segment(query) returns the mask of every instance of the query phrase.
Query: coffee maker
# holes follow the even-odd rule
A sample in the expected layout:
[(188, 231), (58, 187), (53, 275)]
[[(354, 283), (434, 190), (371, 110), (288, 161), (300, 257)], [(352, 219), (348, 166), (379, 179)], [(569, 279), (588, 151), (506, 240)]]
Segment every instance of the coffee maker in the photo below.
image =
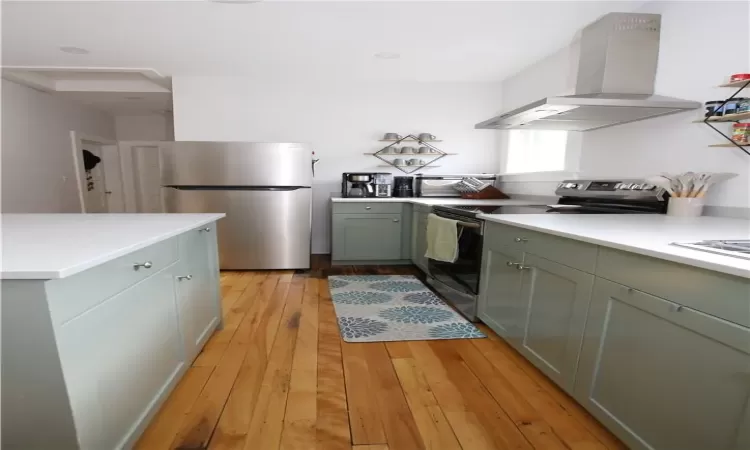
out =
[(413, 177), (405, 176), (398, 176), (394, 177), (394, 181), (393, 196), (398, 197), (414, 197), (413, 184)]
[(392, 186), (393, 176), (388, 173), (374, 173), (374, 197), (392, 197)]
[(374, 178), (372, 173), (343, 173), (342, 178), (342, 191), (341, 193), (342, 197), (361, 197), (361, 198), (374, 196), (373, 182)]

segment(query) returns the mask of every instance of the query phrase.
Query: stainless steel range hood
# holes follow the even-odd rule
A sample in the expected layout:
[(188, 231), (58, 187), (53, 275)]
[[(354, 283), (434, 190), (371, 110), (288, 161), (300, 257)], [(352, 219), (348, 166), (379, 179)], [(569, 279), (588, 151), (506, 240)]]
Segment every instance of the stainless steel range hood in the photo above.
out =
[(580, 40), (576, 42), (578, 59), (574, 94), (544, 98), (478, 124), (476, 129), (547, 129), (577, 131), (587, 131), (699, 108), (702, 103), (681, 99), (654, 95), (654, 85), (658, 58), (661, 18), (659, 14), (610, 13), (583, 29), (580, 34)]

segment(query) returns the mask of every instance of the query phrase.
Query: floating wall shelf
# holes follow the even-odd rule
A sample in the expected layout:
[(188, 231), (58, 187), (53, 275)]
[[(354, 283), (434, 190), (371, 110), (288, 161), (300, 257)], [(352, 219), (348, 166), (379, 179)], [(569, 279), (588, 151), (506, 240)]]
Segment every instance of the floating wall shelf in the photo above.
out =
[[(380, 140), (380, 142), (391, 142), (391, 144), (372, 154), (386, 164), (378, 167), (394, 167), (407, 174), (411, 174), (422, 168), (427, 168), (440, 167), (434, 165), (435, 162), (450, 154), (446, 153), (430, 144), (432, 142), (441, 142), (438, 140), (421, 140), (417, 137), (412, 135), (408, 135), (398, 140)], [(420, 146), (425, 146), (431, 149), (431, 153), (397, 153), (392, 150), (401, 142), (416, 142)], [(398, 157), (406, 159), (423, 159), (424, 164), (408, 165), (398, 165), (394, 164), (395, 158), (388, 159), (387, 157)]]
[[(750, 152), (745, 147), (750, 147), (750, 143), (746, 144), (737, 142), (713, 124), (718, 123), (725, 123), (740, 122), (744, 120), (750, 120), (750, 112), (744, 112), (736, 114), (727, 114), (720, 116), (708, 116), (701, 120), (694, 121), (704, 123), (715, 131), (728, 141), (727, 143), (709, 145), (712, 147), (735, 147), (739, 149), (750, 157)], [(736, 88), (736, 91), (721, 104), (718, 109), (724, 108), (727, 103), (736, 98), (741, 91), (750, 85), (750, 79), (726, 83), (719, 86), (721, 87)]]

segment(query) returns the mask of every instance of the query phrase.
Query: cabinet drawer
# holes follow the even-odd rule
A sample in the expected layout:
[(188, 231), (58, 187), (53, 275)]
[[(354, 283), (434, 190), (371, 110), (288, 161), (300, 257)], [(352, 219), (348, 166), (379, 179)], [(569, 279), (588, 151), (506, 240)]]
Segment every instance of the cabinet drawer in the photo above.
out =
[(587, 243), (575, 240), (544, 233), (540, 233), (527, 230), (520, 230), (521, 238), (527, 240), (523, 242), (524, 251), (577, 269), (592, 274), (595, 272), (598, 249), (597, 245)]
[(508, 256), (515, 257), (519, 263), (524, 253), (528, 253), (581, 270), (588, 273), (594, 273), (596, 263), (598, 247), (595, 245), (530, 230), (518, 227), (490, 222), (486, 222), (485, 241), (493, 248), (500, 250)]
[(520, 262), (523, 256), (524, 246), (522, 242), (517, 242), (516, 239), (524, 238), (526, 231), (519, 228), (491, 222), (486, 222), (485, 228), (484, 245), (489, 247), (497, 251), (502, 251), (505, 255), (513, 258)]
[(365, 214), (369, 213), (376, 214), (380, 213), (391, 214), (398, 214), (402, 213), (403, 203), (398, 203), (360, 202), (354, 203), (333, 203), (333, 214)]
[(750, 326), (750, 311), (748, 304), (750, 297), (750, 280), (645, 256), (603, 247), (599, 251), (596, 273), (598, 276), (706, 313), (745, 326)]
[[(53, 322), (58, 324), (63, 323), (81, 314), (94, 306), (154, 274), (168, 266), (178, 259), (178, 237), (155, 244), (82, 272), (71, 277), (47, 282), (48, 299), (51, 315)], [(150, 262), (152, 267), (135, 269), (133, 264)]]

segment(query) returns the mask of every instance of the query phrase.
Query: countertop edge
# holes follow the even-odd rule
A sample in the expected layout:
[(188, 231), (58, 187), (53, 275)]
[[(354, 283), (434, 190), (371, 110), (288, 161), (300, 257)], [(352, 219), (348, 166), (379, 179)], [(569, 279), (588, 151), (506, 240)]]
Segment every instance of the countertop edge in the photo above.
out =
[(569, 233), (540, 226), (518, 223), (512, 220), (505, 220), (492, 215), (480, 214), (478, 218), (488, 221), (522, 228), (558, 236), (620, 250), (691, 266), (744, 278), (750, 278), (750, 272), (739, 268), (735, 268), (731, 266), (718, 264), (702, 260), (661, 252), (640, 247), (631, 246), (601, 239)]
[(74, 266), (69, 267), (56, 271), (0, 271), (0, 280), (50, 280), (66, 278), (133, 252), (184, 233), (192, 229), (218, 220), (227, 216), (223, 213), (210, 213), (203, 219), (191, 222), (189, 226), (184, 226), (140, 242), (133, 246), (121, 248), (116, 251), (104, 254), (99, 257)]

